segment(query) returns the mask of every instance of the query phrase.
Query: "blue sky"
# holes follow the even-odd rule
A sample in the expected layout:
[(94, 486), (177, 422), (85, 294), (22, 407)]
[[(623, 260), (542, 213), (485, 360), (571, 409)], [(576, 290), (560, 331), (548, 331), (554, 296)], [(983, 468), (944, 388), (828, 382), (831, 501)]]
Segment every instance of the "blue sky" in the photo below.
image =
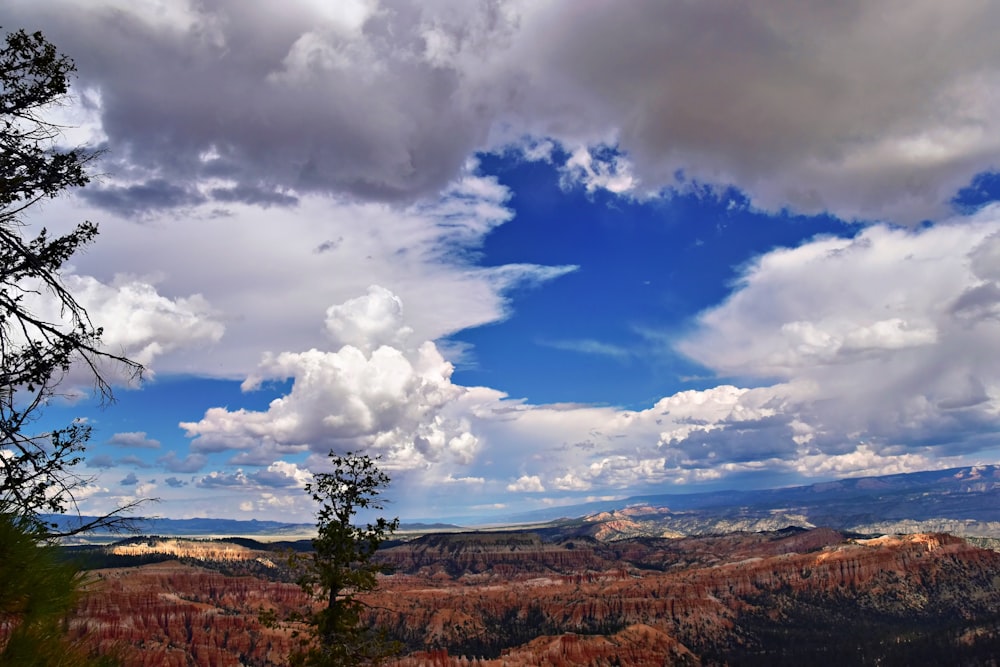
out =
[[(10, 0), (0, 11), (0, 26), (41, 30), (79, 66), (68, 103), (50, 110), (70, 143), (105, 149), (90, 186), (32, 210), (26, 223), (59, 231), (85, 219), (100, 221), (101, 236), (69, 268), (65, 281), (105, 331), (104, 342), (148, 367), (143, 386), (118, 386), (116, 405), (100, 410), (86, 399), (50, 406), (39, 429), (82, 417), (95, 427), (85, 466), (81, 510), (100, 513), (137, 497), (159, 498), (150, 511), (163, 516), (309, 520), (313, 509), (301, 489), (331, 449), (379, 454), (392, 479), (393, 510), (405, 518), (489, 516), (642, 493), (757, 487), (997, 462), (1000, 403), (1000, 185), (994, 171), (1000, 157), (998, 9), (975, 2), (784, 3), (519, 1), (426, 3), (404, 0), (290, 1), (280, 11), (240, 1)], [(86, 376), (74, 372), (66, 387), (86, 389)]]
[(549, 265), (577, 265), (579, 269), (540, 289), (527, 289), (516, 294), (512, 314), (502, 321), (460, 333), (451, 338), (474, 345), (473, 360), (457, 368), (456, 379), (464, 384), (485, 384), (537, 403), (580, 402), (643, 409), (667, 393), (719, 384), (713, 372), (671, 349), (669, 341), (681, 335), (699, 312), (724, 300), (745, 264), (758, 255), (779, 246), (797, 245), (807, 238), (826, 233), (852, 236), (858, 228), (833, 218), (766, 215), (749, 211), (746, 196), (733, 188), (710, 194), (685, 194), (640, 203), (603, 192), (587, 193), (582, 187), (567, 188), (549, 163), (528, 163), (505, 156), (484, 156), (481, 166), (514, 192), (510, 205), (516, 216), (485, 239), (479, 262), (485, 266), (527, 262)]

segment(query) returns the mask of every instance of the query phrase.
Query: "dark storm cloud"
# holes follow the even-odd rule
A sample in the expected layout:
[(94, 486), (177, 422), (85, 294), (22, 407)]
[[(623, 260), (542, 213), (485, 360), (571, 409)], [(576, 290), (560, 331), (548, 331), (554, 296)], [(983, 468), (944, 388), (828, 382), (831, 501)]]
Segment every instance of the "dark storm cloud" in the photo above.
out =
[(293, 206), (299, 202), (296, 197), (274, 190), (246, 185), (241, 185), (236, 187), (226, 188), (215, 188), (210, 191), (210, 196), (214, 201), (230, 203), (243, 203), (265, 207), (274, 206)]
[[(99, 109), (111, 156), (146, 174), (139, 181), (166, 180), (178, 189), (110, 190), (94, 200), (119, 210), (180, 205), (198, 184), (253, 203), (281, 203), (253, 193), (258, 183), (274, 183), (277, 192), (344, 194), (385, 201), (407, 201), (437, 191), (456, 174), (470, 153), (528, 138), (550, 137), (568, 147), (615, 145), (632, 160), (637, 181), (650, 190), (688, 187), (674, 176), (683, 171), (687, 184), (737, 185), (758, 206), (912, 222), (946, 212), (956, 191), (1000, 159), (1000, 124), (992, 112), (1000, 83), (1000, 6), (969, 1), (891, 0), (880, 3), (765, 0), (749, 3), (641, 0), (625, 3), (420, 2), (401, 0), (366, 3), (248, 3), (235, 0), (168, 1), (142, 11), (112, 0), (87, 2), (8, 0), (3, 24), (40, 28), (79, 65), (79, 87)], [(364, 5), (372, 10), (354, 21), (349, 14)], [(205, 185), (205, 179), (224, 179), (230, 183)]]
[(754, 420), (730, 421), (721, 428), (696, 432), (671, 448), (679, 451), (697, 467), (707, 464), (742, 463), (771, 459), (790, 459), (795, 457), (797, 446), (793, 439), (794, 433), (791, 424), (793, 418), (786, 415), (777, 415)]
[(80, 194), (85, 200), (96, 206), (113, 211), (123, 216), (127, 216), (153, 209), (169, 209), (196, 205), (204, 202), (206, 198), (196, 191), (161, 179), (154, 179), (141, 184), (122, 186), (101, 186), (100, 184), (83, 189)]
[(191, 182), (221, 176), (236, 181), (236, 186), (219, 188), (212, 194), (219, 199), (285, 204), (290, 200), (255, 188), (263, 178), (300, 192), (346, 193), (381, 200), (407, 199), (439, 189), (458, 171), (470, 149), (486, 136), (456, 99), (458, 73), (420, 58), (424, 45), (414, 30), (415, 11), (405, 7), (370, 18), (362, 33), (352, 34), (325, 21), (305, 4), (276, 11), (269, 5), (213, 0), (203, 3), (204, 11), (187, 11), (177, 2), (178, 23), (99, 3), (85, 7), (19, 3), (14, 18), (20, 25), (37, 26), (78, 64), (80, 88), (99, 90), (102, 123), (112, 155), (167, 181), (172, 187), (155, 179), (134, 188), (108, 188), (87, 194), (93, 203), (128, 213), (136, 209), (179, 206), (193, 201)]

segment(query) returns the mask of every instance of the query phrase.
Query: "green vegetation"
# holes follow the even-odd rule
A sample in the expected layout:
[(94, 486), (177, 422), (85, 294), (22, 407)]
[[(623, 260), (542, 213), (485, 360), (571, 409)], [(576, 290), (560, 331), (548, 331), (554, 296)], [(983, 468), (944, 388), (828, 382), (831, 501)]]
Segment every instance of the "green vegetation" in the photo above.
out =
[(75, 566), (61, 558), (58, 548), (45, 542), (31, 522), (5, 514), (0, 514), (0, 628), (11, 629), (5, 637), (0, 634), (0, 665), (16, 665), (20, 667), (44, 667), (62, 665), (93, 667), (115, 664), (111, 657), (95, 658), (83, 647), (74, 645), (64, 639), (62, 621), (73, 609), (78, 597), (78, 572)]
[(291, 664), (307, 666), (373, 665), (398, 651), (399, 645), (386, 639), (385, 633), (366, 624), (363, 617), (366, 605), (356, 595), (378, 588), (377, 576), (385, 568), (372, 560), (376, 552), (398, 527), (399, 521), (378, 517), (375, 522), (357, 527), (353, 522), (358, 511), (380, 511), (384, 508), (379, 497), (391, 479), (377, 467), (377, 458), (348, 452), (342, 456), (331, 452), (329, 457), (334, 471), (315, 475), (314, 481), (304, 488), (320, 506), (317, 516), (318, 535), (313, 541), (313, 554), (299, 559), (304, 571), (297, 581), (304, 591), (321, 604), (319, 610), (311, 610), (303, 616), (311, 629), (291, 658)]

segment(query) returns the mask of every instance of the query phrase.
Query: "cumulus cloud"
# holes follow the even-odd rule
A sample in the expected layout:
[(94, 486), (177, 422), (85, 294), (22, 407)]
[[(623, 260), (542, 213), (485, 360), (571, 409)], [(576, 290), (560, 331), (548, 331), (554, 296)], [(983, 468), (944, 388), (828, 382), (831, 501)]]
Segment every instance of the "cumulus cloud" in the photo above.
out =
[[(401, 349), (384, 344), (405, 337), (406, 329), (401, 323), (401, 305), (396, 295), (378, 286), (370, 288), (367, 295), (329, 308), (326, 321), (338, 351), (313, 350), (265, 355), (256, 373), (244, 380), (243, 391), (252, 391), (268, 380), (293, 380), (290, 393), (271, 402), (266, 411), (209, 409), (201, 421), (182, 423), (195, 451), (252, 450), (262, 447), (283, 451), (300, 451), (304, 446), (321, 455), (330, 450), (366, 450), (385, 453), (389, 468), (420, 468), (443, 458), (468, 463), (476, 449), (477, 439), (468, 430), (467, 420), (449, 413), (449, 407), (464, 391), (450, 381), (453, 368), (430, 341)], [(348, 339), (355, 344), (341, 344)]]
[(995, 313), (1000, 296), (1000, 274), (989, 259), (1000, 250), (1000, 211), (989, 208), (974, 218), (920, 230), (872, 226), (851, 239), (818, 238), (799, 247), (768, 252), (749, 264), (730, 299), (700, 315), (696, 327), (676, 344), (679, 349), (722, 376), (743, 378), (744, 387), (724, 383), (710, 389), (677, 392), (640, 411), (581, 405), (531, 405), (482, 388), (470, 389), (456, 400), (483, 444), (469, 471), (511, 492), (553, 490), (575, 494), (611, 489), (655, 489), (665, 484), (728, 483), (749, 475), (782, 476), (786, 479), (908, 472), (988, 457), (996, 445), (990, 435), (1000, 427), (1000, 364), (993, 353), (1000, 329)]
[(982, 433), (993, 431), (998, 422), (1000, 367), (991, 352), (1000, 324), (992, 315), (999, 295), (995, 272), (975, 261), (997, 251), (997, 212), (994, 208), (974, 219), (917, 231), (877, 226), (866, 229), (853, 239), (820, 239), (799, 248), (769, 252), (745, 272), (740, 288), (723, 304), (702, 314), (699, 329), (678, 345), (681, 350), (721, 374), (758, 378), (781, 378), (784, 382), (769, 389), (776, 414), (796, 421), (805, 456), (820, 453), (838, 455), (853, 451), (862, 441), (873, 454), (884, 454), (899, 445), (918, 455), (922, 446), (940, 448), (943, 454), (974, 451), (984, 446)]
[(367, 353), (383, 345), (400, 347), (413, 330), (403, 325), (403, 310), (401, 300), (393, 293), (381, 286), (372, 285), (365, 296), (349, 300), (342, 304), (331, 306), (326, 313), (326, 330), (335, 345), (351, 345)]
[[(65, 287), (83, 310), (94, 328), (101, 330), (101, 348), (110, 355), (123, 356), (144, 366), (146, 379), (154, 376), (164, 356), (217, 342), (224, 334), (224, 327), (202, 296), (197, 294), (186, 297), (169, 298), (160, 294), (155, 286), (143, 280), (118, 276), (106, 283), (94, 277), (73, 272), (72, 266), (61, 276)], [(24, 284), (24, 305), (39, 319), (66, 330), (72, 326), (67, 313), (43, 286)], [(84, 363), (72, 365), (62, 379), (64, 396), (78, 398), (86, 394), (82, 388), (93, 384), (93, 369)], [(130, 384), (135, 379), (124, 366), (106, 358), (96, 360), (96, 368), (105, 380), (112, 384)], [(133, 434), (118, 434), (110, 443), (125, 446), (154, 447), (154, 440), (145, 443)], [(19, 332), (13, 332), (14, 340), (20, 343)]]
[[(569, 404), (532, 405), (484, 387), (461, 387), (451, 382), (451, 367), (434, 345), (407, 331), (411, 312), (393, 291), (372, 285), (326, 309), (329, 348), (268, 354), (243, 384), (247, 392), (273, 380), (291, 380), (291, 388), (263, 410), (211, 408), (200, 421), (184, 423), (194, 453), (182, 461), (175, 455), (160, 458), (161, 466), (185, 473), (203, 467), (206, 453), (231, 451), (234, 465), (261, 467), (214, 472), (199, 479), (200, 488), (269, 489), (270, 501), (252, 501), (255, 512), (293, 502), (306, 469), (317, 469), (329, 448), (383, 453), (397, 490), (473, 485), (484, 494), (559, 492), (581, 496), (617, 489), (662, 489), (664, 484), (730, 483), (749, 475), (786, 475), (785, 479), (903, 472), (968, 460), (994, 446), (988, 437), (1000, 424), (1000, 368), (992, 351), (1000, 334), (1000, 273), (992, 259), (1000, 253), (1000, 211), (987, 208), (974, 217), (919, 230), (873, 225), (851, 238), (817, 238), (796, 248), (772, 250), (746, 265), (731, 297), (703, 314), (676, 347), (721, 376), (741, 381), (669, 395), (643, 411)], [(315, 456), (293, 468), (271, 465), (287, 454), (309, 451)]]
[(95, 324), (104, 330), (102, 341), (108, 349), (122, 351), (130, 358), (152, 369), (158, 357), (182, 347), (201, 345), (218, 341), (224, 333), (224, 326), (216, 317), (206, 300), (199, 294), (172, 299), (160, 295), (154, 286), (141, 280), (119, 277), (109, 286), (90, 276), (72, 275), (67, 277), (67, 286), (87, 311)]
[(255, 473), (250, 477), (254, 482), (263, 487), (292, 487), (301, 488), (307, 483), (313, 480), (310, 472), (293, 463), (278, 460), (271, 464), (265, 469)]
[(514, 492), (544, 492), (545, 489), (538, 475), (523, 475), (514, 482), (507, 485), (507, 491)]
[[(851, 239), (826, 238), (767, 253), (746, 267), (730, 299), (703, 314), (676, 347), (723, 379), (717, 387), (668, 396), (643, 411), (575, 405), (532, 406), (487, 388), (455, 386), (442, 337), (507, 316), (507, 291), (558, 278), (577, 267), (524, 265), (477, 268), (474, 257), (490, 232), (513, 217), (509, 191), (496, 179), (477, 176), (472, 152), (514, 148), (561, 171), (563, 186), (639, 197), (738, 186), (753, 207), (910, 222), (942, 216), (957, 189), (998, 162), (1000, 121), (995, 112), (1000, 80), (999, 8), (969, 1), (872, 4), (683, 2), (643, 0), (626, 4), (377, 0), (330, 5), (293, 0), (281, 9), (226, 0), (165, 3), (155, 13), (118, 0), (9, 0), (8, 23), (40, 28), (80, 66), (75, 113), (86, 125), (74, 134), (107, 148), (101, 179), (78, 198), (52, 201), (42, 217), (63, 222), (110, 209), (99, 244), (78, 258), (66, 281), (105, 332), (105, 342), (161, 372), (244, 379), (245, 390), (289, 380), (291, 389), (263, 410), (213, 408), (184, 426), (192, 440), (190, 455), (168, 452), (157, 464), (179, 475), (203, 471), (212, 452), (230, 453), (229, 469), (199, 476), (199, 486), (265, 489), (246, 509), (287, 508), (305, 470), (280, 459), (347, 448), (383, 453), (402, 483), (474, 484), (486, 493), (558, 491), (577, 494), (609, 488), (719, 480), (765, 470), (821, 475), (909, 469), (982, 451), (997, 425), (998, 366), (990, 346), (1000, 331), (1000, 228), (991, 209), (972, 219), (918, 232), (874, 225)], [(547, 344), (625, 360), (628, 351), (583, 338)]]
[(625, 157), (606, 150), (602, 151), (606, 155), (600, 155), (585, 147), (575, 149), (564, 164), (563, 184), (568, 187), (580, 182), (589, 194), (597, 190), (605, 190), (617, 194), (625, 194), (636, 190), (638, 183), (632, 172), (632, 166)]
[[(212, 309), (199, 293), (187, 297), (169, 298), (158, 293), (155, 286), (140, 279), (117, 276), (107, 284), (91, 276), (70, 273), (63, 278), (66, 287), (87, 314), (95, 327), (102, 329), (101, 341), (105, 350), (112, 354), (125, 356), (143, 365), (153, 375), (162, 356), (177, 351), (217, 342), (224, 334), (224, 325), (218, 321)], [(33, 306), (40, 317), (50, 322), (61, 323), (65, 318), (60, 306), (42, 290), (33, 295)], [(86, 382), (90, 376), (78, 377), (71, 372), (69, 382)], [(112, 379), (120, 369), (110, 368), (105, 371)]]
[(688, 188), (694, 183), (739, 186), (758, 207), (910, 222), (941, 216), (955, 192), (979, 172), (993, 168), (1000, 150), (1000, 122), (993, 113), (1000, 89), (1000, 47), (994, 38), (1000, 8), (971, 0), (837, 4), (767, 0), (744, 6), (718, 0), (697, 3), (649, 0), (628, 3), (528, 2), (471, 3), (394, 0), (366, 3), (364, 11), (328, 10), (305, 0), (274, 8), (225, 0), (176, 4), (156, 13), (113, 0), (89, 2), (12, 0), (5, 9), (11, 24), (38, 26), (80, 65), (79, 89), (86, 95), (115, 158), (104, 166), (112, 181), (87, 192), (92, 201), (128, 213), (144, 208), (191, 206), (201, 201), (291, 204), (300, 193), (335, 193), (385, 201), (408, 201), (438, 191), (458, 173), (470, 153), (523, 142), (531, 159), (550, 159), (554, 142), (569, 147), (566, 172), (586, 187), (622, 192)]
[(140, 482), (135, 474), (130, 472), (128, 475), (119, 482), (120, 485), (125, 486), (135, 486)]

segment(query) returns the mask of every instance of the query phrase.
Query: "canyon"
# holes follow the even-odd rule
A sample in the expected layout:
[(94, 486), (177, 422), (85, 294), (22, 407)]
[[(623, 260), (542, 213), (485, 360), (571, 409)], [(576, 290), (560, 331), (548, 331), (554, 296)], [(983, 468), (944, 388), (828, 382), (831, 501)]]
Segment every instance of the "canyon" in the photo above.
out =
[[(400, 643), (403, 651), (389, 663), (398, 667), (442, 667), (454, 665), (642, 665), (911, 664), (918, 655), (920, 663), (983, 664), (1000, 652), (1000, 554), (944, 533), (857, 536), (822, 527), (668, 538), (659, 536), (620, 537), (633, 529), (623, 523), (657, 515), (658, 508), (634, 508), (570, 525), (522, 530), (430, 534), (382, 549), (378, 556), (392, 573), (381, 576), (379, 590), (365, 596), (370, 621)], [(67, 628), (76, 641), (118, 656), (126, 667), (284, 665), (300, 626), (289, 618), (310, 603), (294, 583), (285, 548), (250, 542), (142, 539), (99, 549), (107, 555), (146, 564), (89, 570), (85, 594)], [(277, 624), (261, 623), (261, 611), (273, 611)], [(161, 556), (162, 562), (147, 562), (151, 554)]]

